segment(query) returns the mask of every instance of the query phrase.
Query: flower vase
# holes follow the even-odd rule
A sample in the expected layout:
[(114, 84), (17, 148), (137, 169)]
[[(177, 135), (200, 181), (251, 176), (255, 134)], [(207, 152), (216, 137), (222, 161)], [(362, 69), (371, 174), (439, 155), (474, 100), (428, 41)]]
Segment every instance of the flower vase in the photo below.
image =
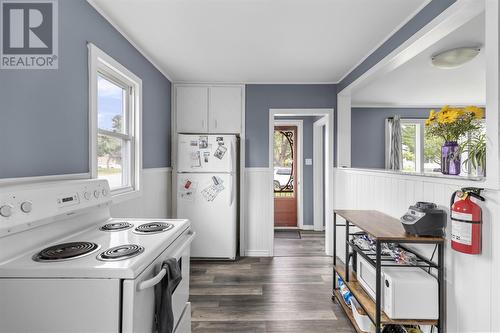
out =
[(441, 170), (442, 174), (449, 175), (459, 175), (461, 172), (461, 160), (460, 147), (456, 141), (446, 141), (443, 145), (441, 149)]

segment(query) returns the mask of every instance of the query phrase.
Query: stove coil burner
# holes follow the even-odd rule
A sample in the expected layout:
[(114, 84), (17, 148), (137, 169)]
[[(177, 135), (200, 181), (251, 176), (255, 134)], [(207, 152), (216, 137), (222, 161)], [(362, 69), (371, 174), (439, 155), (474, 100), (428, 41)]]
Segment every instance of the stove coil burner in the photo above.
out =
[(164, 222), (152, 222), (150, 223), (146, 223), (139, 226), (135, 228), (134, 232), (140, 234), (151, 234), (163, 232), (171, 229), (174, 227), (173, 224), (168, 223)]
[(79, 258), (90, 254), (98, 250), (100, 246), (97, 244), (90, 242), (69, 242), (55, 245), (44, 249), (34, 256), (33, 260), (40, 262), (53, 262), (62, 261)]
[(114, 223), (109, 223), (104, 225), (101, 227), (100, 228), (101, 231), (106, 231), (110, 232), (115, 231), (120, 231), (129, 229), (133, 227), (134, 225), (128, 222), (112, 222)]
[(127, 245), (122, 245), (111, 248), (99, 254), (96, 258), (102, 261), (115, 261), (128, 259), (136, 256), (144, 252), (144, 247), (138, 245), (132, 244), (125, 244)]

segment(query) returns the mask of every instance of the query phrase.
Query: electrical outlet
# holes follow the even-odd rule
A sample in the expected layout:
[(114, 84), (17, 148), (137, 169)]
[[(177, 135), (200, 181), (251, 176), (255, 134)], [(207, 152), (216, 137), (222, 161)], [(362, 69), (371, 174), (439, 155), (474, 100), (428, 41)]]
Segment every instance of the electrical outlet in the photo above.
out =
[(311, 158), (306, 158), (305, 161), (305, 165), (312, 165), (313, 163)]

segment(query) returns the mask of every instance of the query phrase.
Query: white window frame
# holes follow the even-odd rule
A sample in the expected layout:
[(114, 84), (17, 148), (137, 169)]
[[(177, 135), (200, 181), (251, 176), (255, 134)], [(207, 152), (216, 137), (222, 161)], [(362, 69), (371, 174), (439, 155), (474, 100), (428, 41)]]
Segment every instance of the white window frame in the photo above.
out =
[(410, 125), (414, 124), (418, 125), (416, 129), (415, 151), (416, 151), (415, 157), (416, 161), (416, 168), (415, 172), (420, 173), (424, 173), (425, 169), (424, 168), (424, 159), (423, 157), (424, 153), (425, 123), (425, 119), (400, 119), (401, 125), (406, 124), (410, 124)]
[[(124, 163), (123, 172), (130, 174), (130, 182), (129, 186), (112, 189), (111, 193), (113, 197), (114, 202), (118, 202), (135, 198), (141, 195), (142, 189), (142, 80), (114, 59), (108, 55), (92, 43), (88, 43), (89, 75), (89, 167), (91, 178), (97, 178), (98, 174), (97, 157), (97, 139), (99, 133), (118, 138), (125, 139), (130, 141), (130, 163)], [(125, 85), (131, 91), (128, 95), (127, 102), (131, 106), (127, 115), (126, 125), (128, 128), (128, 134), (124, 134), (98, 129), (98, 76), (102, 76), (112, 82), (115, 81), (120, 82), (119, 86)]]

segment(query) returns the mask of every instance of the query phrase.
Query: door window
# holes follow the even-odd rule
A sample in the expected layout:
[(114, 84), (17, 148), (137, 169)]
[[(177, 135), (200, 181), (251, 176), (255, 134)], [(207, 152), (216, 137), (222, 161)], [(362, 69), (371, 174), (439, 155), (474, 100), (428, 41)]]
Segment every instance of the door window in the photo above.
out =
[(296, 140), (296, 127), (275, 127), (274, 134), (274, 178), (273, 180), (275, 197), (295, 197), (296, 181), (294, 176), (295, 172), (296, 156), (294, 140)]

